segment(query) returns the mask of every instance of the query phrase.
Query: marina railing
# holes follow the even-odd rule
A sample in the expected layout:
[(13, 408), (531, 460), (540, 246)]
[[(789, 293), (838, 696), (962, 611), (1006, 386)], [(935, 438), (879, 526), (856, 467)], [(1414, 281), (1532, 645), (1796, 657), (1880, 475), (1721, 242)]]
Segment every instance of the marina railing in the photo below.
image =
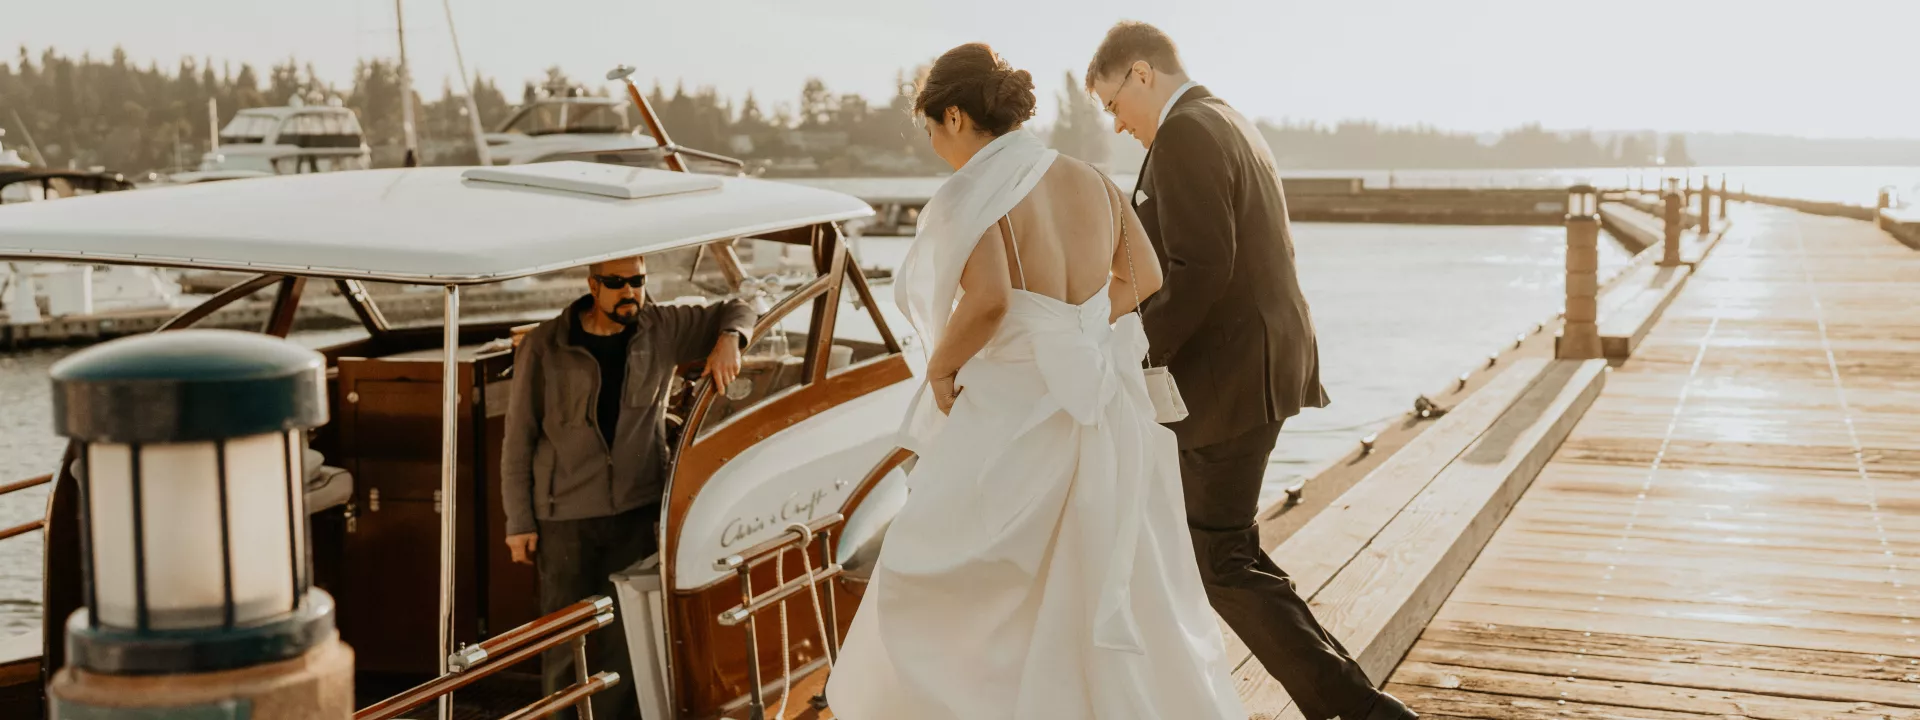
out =
[[(761, 676), (756, 615), (781, 606), (790, 598), (803, 592), (810, 596), (816, 624), (829, 668), (837, 659), (839, 650), (837, 611), (831, 585), (821, 594), (819, 587), (845, 572), (843, 566), (835, 561), (831, 531), (845, 522), (843, 514), (833, 513), (808, 523), (794, 522), (781, 535), (714, 562), (715, 570), (737, 573), (742, 603), (721, 613), (716, 617), (720, 625), (728, 627), (745, 625), (749, 681), (748, 700), (749, 717), (758, 720), (767, 716)], [(780, 562), (788, 551), (798, 551), (802, 558), (802, 572), (791, 580), (783, 576), (777, 578), (775, 588), (757, 595), (753, 589), (752, 572), (755, 567), (771, 562)], [(792, 671), (786, 664), (792, 653), (792, 646), (782, 646), (783, 681), (789, 684), (782, 696), (783, 707), (791, 691)], [(817, 543), (823, 567), (815, 568), (808, 554)], [(824, 697), (812, 699), (815, 708), (825, 708)]]
[(577, 707), (583, 720), (592, 720), (589, 698), (594, 694), (617, 685), (622, 680), (617, 672), (588, 673), (585, 641), (588, 634), (612, 623), (614, 619), (613, 601), (605, 596), (595, 596), (498, 635), (482, 643), (461, 648), (449, 658), (449, 672), (355, 713), (354, 720), (392, 720), (476, 682), (562, 645), (572, 644), (576, 677), (574, 685), (559, 690), (507, 716), (515, 719), (541, 717), (566, 707)]
[[(0, 486), (0, 496), (4, 496), (15, 492), (50, 483), (54, 477), (50, 474)], [(22, 535), (45, 527), (45, 517), (0, 530), (0, 540)]]

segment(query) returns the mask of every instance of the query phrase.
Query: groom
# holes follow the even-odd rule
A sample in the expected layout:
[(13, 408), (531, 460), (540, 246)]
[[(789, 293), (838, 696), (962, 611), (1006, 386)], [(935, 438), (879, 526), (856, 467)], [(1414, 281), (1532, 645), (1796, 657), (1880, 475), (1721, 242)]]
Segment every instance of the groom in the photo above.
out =
[(1153, 363), (1170, 369), (1192, 414), (1171, 427), (1178, 437), (1189, 525), (1209, 601), (1310, 720), (1391, 720), (1417, 717), (1396, 699), (1374, 688), (1340, 643), (1321, 627), (1287, 576), (1261, 548), (1255, 518), (1264, 472), (1284, 421), (1304, 407), (1322, 407), (1329, 403), (1319, 379), (1316, 341), (1308, 309), (1297, 280), (1285, 201), (1272, 154), (1254, 124), (1186, 76), (1172, 40), (1160, 30), (1144, 23), (1122, 22), (1109, 31), (1087, 69), (1086, 86), (1115, 118), (1115, 130), (1131, 133), (1148, 150), (1132, 201), (1164, 268), (1164, 286), (1141, 307)]

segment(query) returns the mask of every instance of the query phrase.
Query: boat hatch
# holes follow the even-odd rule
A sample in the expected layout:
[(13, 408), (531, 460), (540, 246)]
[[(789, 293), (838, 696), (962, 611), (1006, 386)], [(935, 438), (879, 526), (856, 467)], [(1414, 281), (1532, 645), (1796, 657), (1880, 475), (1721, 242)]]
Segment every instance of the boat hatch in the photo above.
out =
[(590, 194), (621, 199), (638, 199), (720, 189), (723, 180), (716, 176), (665, 172), (647, 169), (574, 161), (565, 161), (496, 168), (471, 168), (462, 174), (463, 179)]

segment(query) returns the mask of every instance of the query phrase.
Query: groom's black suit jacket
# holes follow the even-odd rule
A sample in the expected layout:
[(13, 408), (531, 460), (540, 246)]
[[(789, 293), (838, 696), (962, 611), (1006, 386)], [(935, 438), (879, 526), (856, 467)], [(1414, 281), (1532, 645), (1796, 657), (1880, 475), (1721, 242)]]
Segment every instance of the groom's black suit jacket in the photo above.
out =
[(1302, 407), (1323, 407), (1329, 402), (1319, 379), (1317, 343), (1307, 304), (1298, 284), (1285, 199), (1273, 156), (1256, 125), (1198, 85), (1179, 99), (1160, 127), (1140, 172), (1133, 203), (1164, 268), (1163, 289), (1144, 301), (1142, 311), (1154, 364), (1167, 364), (1191, 413), (1187, 419), (1171, 425), (1183, 449), (1213, 445), (1297, 414)]

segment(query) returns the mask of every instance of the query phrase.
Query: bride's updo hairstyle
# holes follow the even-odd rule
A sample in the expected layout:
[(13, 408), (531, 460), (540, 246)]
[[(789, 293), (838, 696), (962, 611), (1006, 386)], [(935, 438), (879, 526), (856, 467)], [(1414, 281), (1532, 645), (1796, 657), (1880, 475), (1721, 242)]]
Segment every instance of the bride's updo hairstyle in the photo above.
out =
[(984, 43), (969, 43), (955, 48), (940, 56), (921, 80), (915, 100), (915, 111), (935, 123), (942, 122), (948, 108), (955, 107), (966, 113), (980, 130), (994, 136), (1000, 136), (1018, 127), (1033, 116), (1037, 104), (1032, 77), (1028, 71), (1014, 69)]

